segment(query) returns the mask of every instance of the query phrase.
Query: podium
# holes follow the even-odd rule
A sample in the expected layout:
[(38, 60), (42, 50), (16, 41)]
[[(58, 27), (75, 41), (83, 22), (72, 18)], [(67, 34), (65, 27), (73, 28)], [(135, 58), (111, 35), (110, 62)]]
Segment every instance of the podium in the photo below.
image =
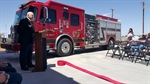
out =
[(35, 41), (35, 67), (32, 72), (38, 72), (45, 71), (47, 67), (47, 57), (46, 54), (47, 56), (46, 49), (46, 32), (40, 32), (42, 33), (36, 32), (34, 37)]

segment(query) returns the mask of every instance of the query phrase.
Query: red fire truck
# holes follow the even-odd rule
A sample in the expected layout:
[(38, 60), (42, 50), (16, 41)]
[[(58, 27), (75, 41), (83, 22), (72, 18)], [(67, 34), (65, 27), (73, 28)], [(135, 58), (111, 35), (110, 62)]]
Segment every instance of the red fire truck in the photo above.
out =
[(54, 50), (60, 56), (64, 56), (68, 55), (73, 54), (75, 48), (85, 48), (90, 47), (101, 46), (105, 48), (114, 45), (114, 40), (120, 40), (121, 38), (121, 24), (119, 20), (117, 19), (104, 16), (96, 14), (95, 15), (85, 14), (85, 10), (83, 9), (64, 4), (50, 0), (44, 3), (42, 2), (32, 1), (34, 0), (28, 2), (23, 4), (22, 3), (19, 9), (16, 13), (15, 20), (13, 25), (11, 28), (11, 36), (12, 42), (11, 44), (5, 43), (1, 44), (1, 47), (6, 49), (9, 50), (15, 51), (19, 51), (19, 44), (17, 43), (17, 39), (18, 37), (16, 31), (18, 24), (21, 19), (25, 18), (28, 11), (32, 11), (35, 15), (33, 23), (35, 28), (35, 32), (41, 31), (46, 29), (47, 31), (46, 32), (47, 50)]

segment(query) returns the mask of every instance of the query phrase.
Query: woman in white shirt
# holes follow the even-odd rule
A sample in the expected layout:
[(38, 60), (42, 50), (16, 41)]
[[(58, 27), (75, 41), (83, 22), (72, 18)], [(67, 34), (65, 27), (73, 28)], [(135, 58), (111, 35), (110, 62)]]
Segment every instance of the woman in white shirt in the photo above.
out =
[(128, 32), (128, 34), (132, 34), (133, 37), (134, 35), (134, 33), (132, 28), (130, 28)]

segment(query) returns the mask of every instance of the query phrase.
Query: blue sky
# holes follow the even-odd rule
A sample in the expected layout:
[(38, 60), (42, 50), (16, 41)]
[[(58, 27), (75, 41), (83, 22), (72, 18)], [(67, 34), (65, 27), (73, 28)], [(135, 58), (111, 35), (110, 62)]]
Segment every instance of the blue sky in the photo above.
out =
[[(150, 32), (150, 0), (73, 0), (56, 0), (54, 1), (60, 2), (74, 6), (85, 9), (85, 12), (89, 14), (97, 14), (106, 15), (111, 17), (111, 12), (110, 8), (116, 9), (114, 11), (114, 18), (120, 19), (122, 24), (122, 35), (126, 35), (127, 33), (129, 28), (132, 27), (134, 31), (135, 34), (142, 34), (142, 6), (141, 2), (144, 1), (145, 3), (146, 8), (145, 11), (145, 33), (146, 33)], [(22, 3), (26, 2), (28, 0), (0, 0), (0, 33), (7, 33), (7, 35), (10, 31), (10, 27), (11, 25), (14, 21), (15, 11), (18, 10), (18, 6)], [(39, 0), (37, 1), (45, 2), (48, 0)]]

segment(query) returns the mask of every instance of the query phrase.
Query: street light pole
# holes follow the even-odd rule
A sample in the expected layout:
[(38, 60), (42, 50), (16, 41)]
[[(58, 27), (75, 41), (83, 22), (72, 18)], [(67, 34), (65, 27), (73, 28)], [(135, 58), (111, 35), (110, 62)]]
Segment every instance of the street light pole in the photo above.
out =
[(5, 25), (5, 39), (7, 36), (7, 25)]
[(142, 2), (142, 12), (143, 10), (142, 19), (142, 34), (144, 34), (144, 14), (145, 6), (145, 2)]
[(113, 17), (114, 9), (111, 8), (110, 10), (112, 11), (112, 19)]

